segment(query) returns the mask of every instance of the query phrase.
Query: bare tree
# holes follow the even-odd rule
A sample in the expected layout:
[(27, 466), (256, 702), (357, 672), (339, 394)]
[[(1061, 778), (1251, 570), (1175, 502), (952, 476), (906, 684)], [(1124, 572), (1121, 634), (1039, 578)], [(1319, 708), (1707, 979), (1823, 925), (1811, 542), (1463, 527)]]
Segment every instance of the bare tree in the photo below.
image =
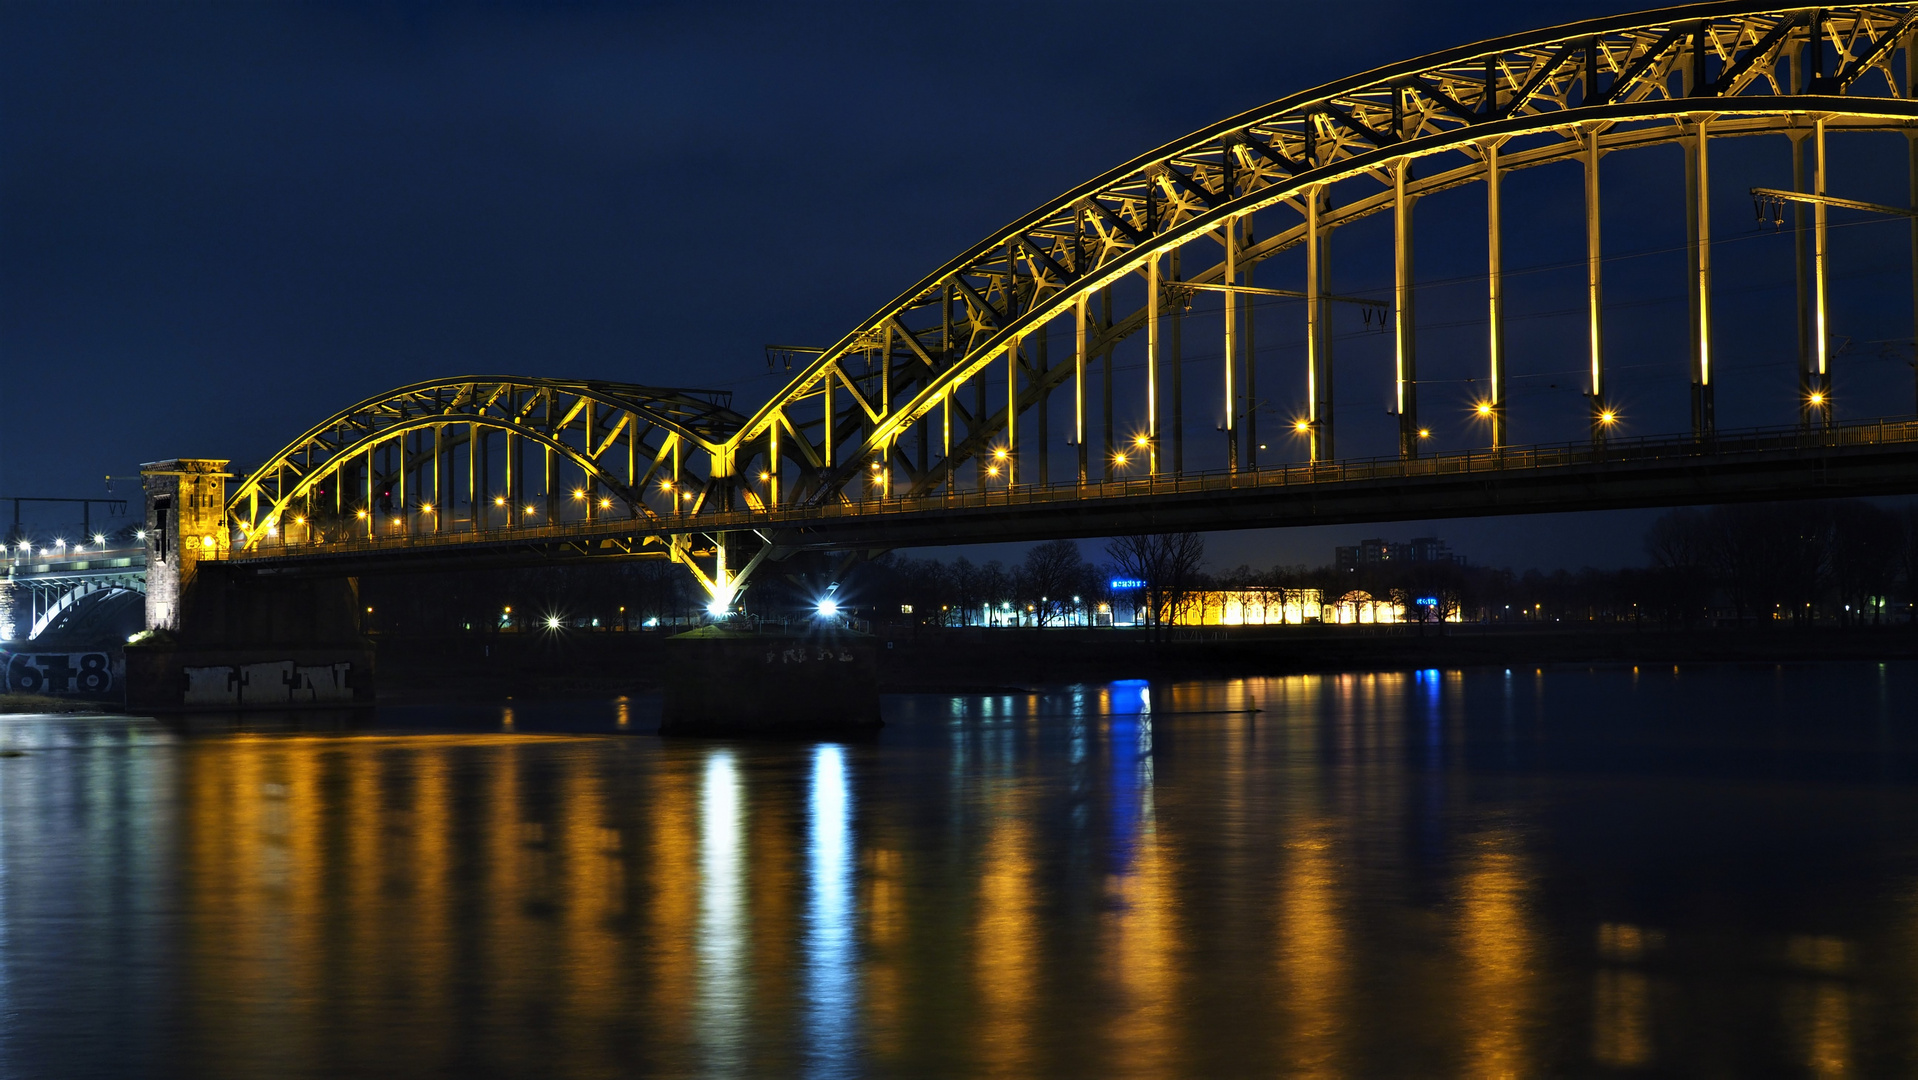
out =
[(1183, 532), (1120, 537), (1107, 544), (1107, 553), (1125, 575), (1141, 582), (1145, 597), (1144, 610), (1154, 640), (1163, 640), (1163, 626), (1174, 618), (1198, 583), (1204, 552), (1203, 538), (1197, 533)]
[(1067, 608), (1070, 597), (1079, 592), (1084, 579), (1085, 565), (1077, 543), (1071, 540), (1058, 540), (1039, 544), (1028, 551), (1023, 565), (1018, 572), (1020, 599), (1031, 603), (1035, 609), (1038, 624), (1045, 627)]

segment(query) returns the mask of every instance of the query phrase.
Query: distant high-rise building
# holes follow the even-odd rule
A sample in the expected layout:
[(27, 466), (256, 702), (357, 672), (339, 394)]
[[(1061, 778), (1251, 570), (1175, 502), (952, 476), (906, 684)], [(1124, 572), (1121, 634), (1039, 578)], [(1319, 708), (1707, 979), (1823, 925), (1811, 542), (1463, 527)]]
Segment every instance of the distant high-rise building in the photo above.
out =
[(1335, 568), (1340, 571), (1355, 572), (1361, 567), (1384, 566), (1402, 564), (1425, 564), (1438, 563), (1466, 565), (1465, 556), (1453, 553), (1442, 539), (1435, 537), (1418, 537), (1407, 541), (1390, 541), (1378, 538), (1363, 540), (1359, 545), (1335, 547)]

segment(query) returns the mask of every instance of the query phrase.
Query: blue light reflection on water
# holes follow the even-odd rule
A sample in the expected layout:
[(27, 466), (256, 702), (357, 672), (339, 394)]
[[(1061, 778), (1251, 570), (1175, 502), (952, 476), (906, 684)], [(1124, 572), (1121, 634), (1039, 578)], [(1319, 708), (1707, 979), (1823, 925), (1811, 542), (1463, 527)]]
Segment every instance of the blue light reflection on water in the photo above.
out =
[(853, 902), (851, 796), (844, 747), (825, 743), (815, 749), (810, 787), (809, 876), (804, 949), (807, 961), (805, 1031), (809, 1042), (805, 1074), (820, 1077), (852, 1075), (859, 1001)]
[(748, 1006), (748, 943), (746, 930), (745, 798), (735, 754), (729, 749), (715, 749), (706, 756), (701, 792), (700, 905), (696, 949), (698, 964), (696, 1024), (709, 1075), (737, 1074), (745, 1065)]

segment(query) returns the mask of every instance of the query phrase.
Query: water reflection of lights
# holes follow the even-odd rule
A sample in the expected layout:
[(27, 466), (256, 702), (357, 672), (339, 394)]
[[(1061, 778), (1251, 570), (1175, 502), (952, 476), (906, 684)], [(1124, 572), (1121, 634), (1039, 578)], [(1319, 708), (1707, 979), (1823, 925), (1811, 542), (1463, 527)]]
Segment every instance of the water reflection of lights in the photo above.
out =
[(1461, 878), (1460, 942), (1464, 972), (1459, 999), (1460, 1015), (1465, 1021), (1468, 1060), (1467, 1073), (1479, 1076), (1524, 1076), (1536, 1072), (1526, 1035), (1535, 1009), (1533, 975), (1537, 961), (1530, 927), (1527, 867), (1515, 838), (1503, 832), (1480, 837)]
[(743, 1070), (744, 1034), (748, 1023), (746, 972), (747, 950), (744, 896), (743, 795), (737, 765), (731, 750), (714, 751), (706, 760), (701, 794), (700, 911), (696, 943), (698, 974), (696, 1025), (700, 1044), (706, 1049), (713, 1072), (733, 1076)]
[(828, 744), (816, 748), (811, 789), (810, 881), (806, 936), (807, 988), (807, 1033), (811, 1041), (808, 1074), (825, 1074), (849, 1060), (854, 1048), (856, 992), (850, 851), (851, 841), (849, 796), (844, 748)]

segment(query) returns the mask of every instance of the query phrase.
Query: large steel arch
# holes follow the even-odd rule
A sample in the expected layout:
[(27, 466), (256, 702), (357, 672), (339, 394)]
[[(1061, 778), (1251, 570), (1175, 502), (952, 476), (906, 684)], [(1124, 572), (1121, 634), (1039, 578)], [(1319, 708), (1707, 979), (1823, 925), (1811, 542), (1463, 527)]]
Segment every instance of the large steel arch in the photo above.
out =
[(726, 447), (743, 419), (729, 408), (729, 393), (651, 388), (618, 383), (497, 376), (473, 376), (411, 384), (358, 403), (316, 424), (253, 470), (229, 495), (226, 507), (244, 548), (418, 532), (465, 531), (495, 533), (572, 518), (594, 521), (604, 513), (656, 522), (662, 515), (697, 514), (708, 498), (732, 499)]
[[(1235, 303), (1252, 265), (1290, 247), (1307, 244), (1306, 282), (1282, 293), (1306, 299), (1308, 426), (1315, 460), (1333, 457), (1321, 244), (1333, 229), (1374, 212), (1394, 211), (1398, 272), (1393, 318), (1401, 454), (1417, 454), (1415, 344), (1408, 319), (1410, 209), (1419, 197), (1466, 183), (1485, 183), (1495, 223), (1499, 178), (1514, 169), (1578, 159), (1587, 170), (1592, 322), (1589, 386), (1594, 439), (1607, 423), (1596, 214), (1598, 159), (1613, 151), (1674, 142), (1687, 147), (1695, 224), (1691, 245), (1693, 423), (1701, 436), (1713, 430), (1709, 213), (1700, 214), (1711, 138), (1776, 133), (1822, 156), (1825, 130), (1892, 129), (1918, 136), (1913, 49), (1918, 4), (1782, 9), (1710, 2), (1586, 22), (1480, 43), (1356, 75), (1230, 118), (1120, 166), (1010, 224), (913, 286), (829, 349), (741, 426), (730, 445), (729, 473), (755, 479), (768, 506), (806, 506), (847, 499), (858, 476), (879, 496), (949, 490), (969, 462), (977, 484), (1012, 482), (1019, 466), (1018, 419), (1056, 389), (1072, 383), (1080, 481), (1087, 474), (1087, 364), (1141, 328), (1148, 334), (1148, 427), (1136, 437), (1159, 471), (1159, 325), (1198, 289), (1224, 292), (1222, 404), (1231, 469), (1241, 467), (1235, 407)], [(1493, 445), (1501, 445), (1504, 414), (1497, 227), (1492, 225), (1488, 412)], [(1830, 423), (1820, 259), (1818, 338), (1802, 372), (1810, 422)], [(1074, 324), (1073, 363), (1049, 366), (1040, 329), (1062, 317)], [(1091, 316), (1090, 301), (1108, 305), (1112, 286), (1143, 282), (1143, 300), (1131, 314)], [(1179, 260), (1195, 247), (1218, 256), (1187, 273)], [(954, 393), (968, 383), (976, 393), (970, 409)], [(1822, 234), (1825, 203), (1812, 200)]]

